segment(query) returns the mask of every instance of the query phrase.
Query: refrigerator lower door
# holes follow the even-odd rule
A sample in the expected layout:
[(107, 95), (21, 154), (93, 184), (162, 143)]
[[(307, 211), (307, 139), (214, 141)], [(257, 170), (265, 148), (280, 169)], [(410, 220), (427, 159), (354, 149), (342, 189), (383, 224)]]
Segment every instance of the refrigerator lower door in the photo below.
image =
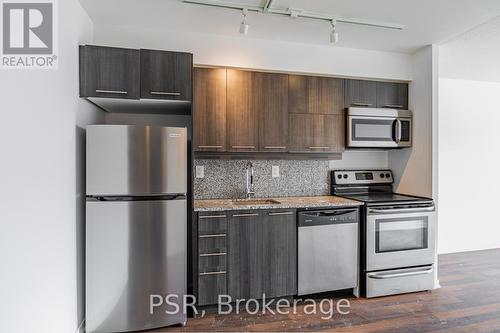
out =
[[(178, 200), (132, 201), (88, 201), (86, 205), (87, 216), (86, 227), (86, 332), (120, 332), (144, 330), (176, 324), (185, 324), (186, 316), (183, 310), (183, 297), (186, 293), (186, 262), (187, 256), (186, 199)], [(175, 306), (165, 304), (166, 295), (173, 295), (169, 300), (180, 308), (176, 314), (166, 314), (165, 311), (175, 311)], [(164, 297), (161, 306), (153, 306), (160, 303), (160, 297)]]

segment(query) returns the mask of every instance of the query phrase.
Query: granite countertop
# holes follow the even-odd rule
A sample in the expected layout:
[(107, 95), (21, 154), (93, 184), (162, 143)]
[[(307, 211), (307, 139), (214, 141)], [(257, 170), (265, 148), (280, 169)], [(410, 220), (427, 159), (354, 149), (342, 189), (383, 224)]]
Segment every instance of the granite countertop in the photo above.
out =
[[(253, 203), (248, 205), (242, 204), (234, 204), (232, 199), (194, 200), (194, 211), (199, 212), (221, 211), (236, 210), (265, 209), (309, 208), (334, 207), (357, 206), (363, 205), (363, 202), (356, 201), (335, 196), (307, 196), (305, 197), (286, 197), (264, 198), (255, 198), (250, 200), (275, 200), (280, 203), (264, 204), (257, 204)], [(236, 199), (240, 201), (244, 201), (244, 199)]]

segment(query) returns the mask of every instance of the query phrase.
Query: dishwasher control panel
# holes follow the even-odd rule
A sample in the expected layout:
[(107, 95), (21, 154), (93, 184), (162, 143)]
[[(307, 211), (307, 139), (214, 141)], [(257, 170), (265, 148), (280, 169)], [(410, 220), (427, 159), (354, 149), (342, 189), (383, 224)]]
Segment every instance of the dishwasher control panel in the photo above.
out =
[(307, 211), (299, 212), (299, 227), (305, 226), (324, 225), (332, 224), (353, 223), (359, 223), (359, 212), (358, 208), (351, 208), (349, 209), (337, 209), (314, 211)]

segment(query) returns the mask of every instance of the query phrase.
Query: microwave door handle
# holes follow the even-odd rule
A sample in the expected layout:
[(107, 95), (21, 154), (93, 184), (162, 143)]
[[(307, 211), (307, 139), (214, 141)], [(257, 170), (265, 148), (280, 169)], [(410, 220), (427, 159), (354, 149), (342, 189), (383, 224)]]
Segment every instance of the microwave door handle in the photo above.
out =
[(397, 131), (398, 131), (397, 128), (397, 120), (396, 118), (393, 122), (392, 127), (393, 131), (392, 138), (394, 142), (397, 142), (397, 134), (398, 136)]
[(398, 143), (400, 143), (402, 138), (402, 126), (401, 121), (400, 119), (396, 119), (396, 140), (394, 140)]

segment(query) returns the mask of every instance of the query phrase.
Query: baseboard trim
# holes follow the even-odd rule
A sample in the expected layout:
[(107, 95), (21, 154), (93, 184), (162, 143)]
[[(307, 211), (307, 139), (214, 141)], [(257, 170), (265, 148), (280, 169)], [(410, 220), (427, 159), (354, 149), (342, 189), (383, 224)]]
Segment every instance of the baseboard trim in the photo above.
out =
[(75, 333), (85, 333), (85, 320), (84, 318), (76, 330)]

